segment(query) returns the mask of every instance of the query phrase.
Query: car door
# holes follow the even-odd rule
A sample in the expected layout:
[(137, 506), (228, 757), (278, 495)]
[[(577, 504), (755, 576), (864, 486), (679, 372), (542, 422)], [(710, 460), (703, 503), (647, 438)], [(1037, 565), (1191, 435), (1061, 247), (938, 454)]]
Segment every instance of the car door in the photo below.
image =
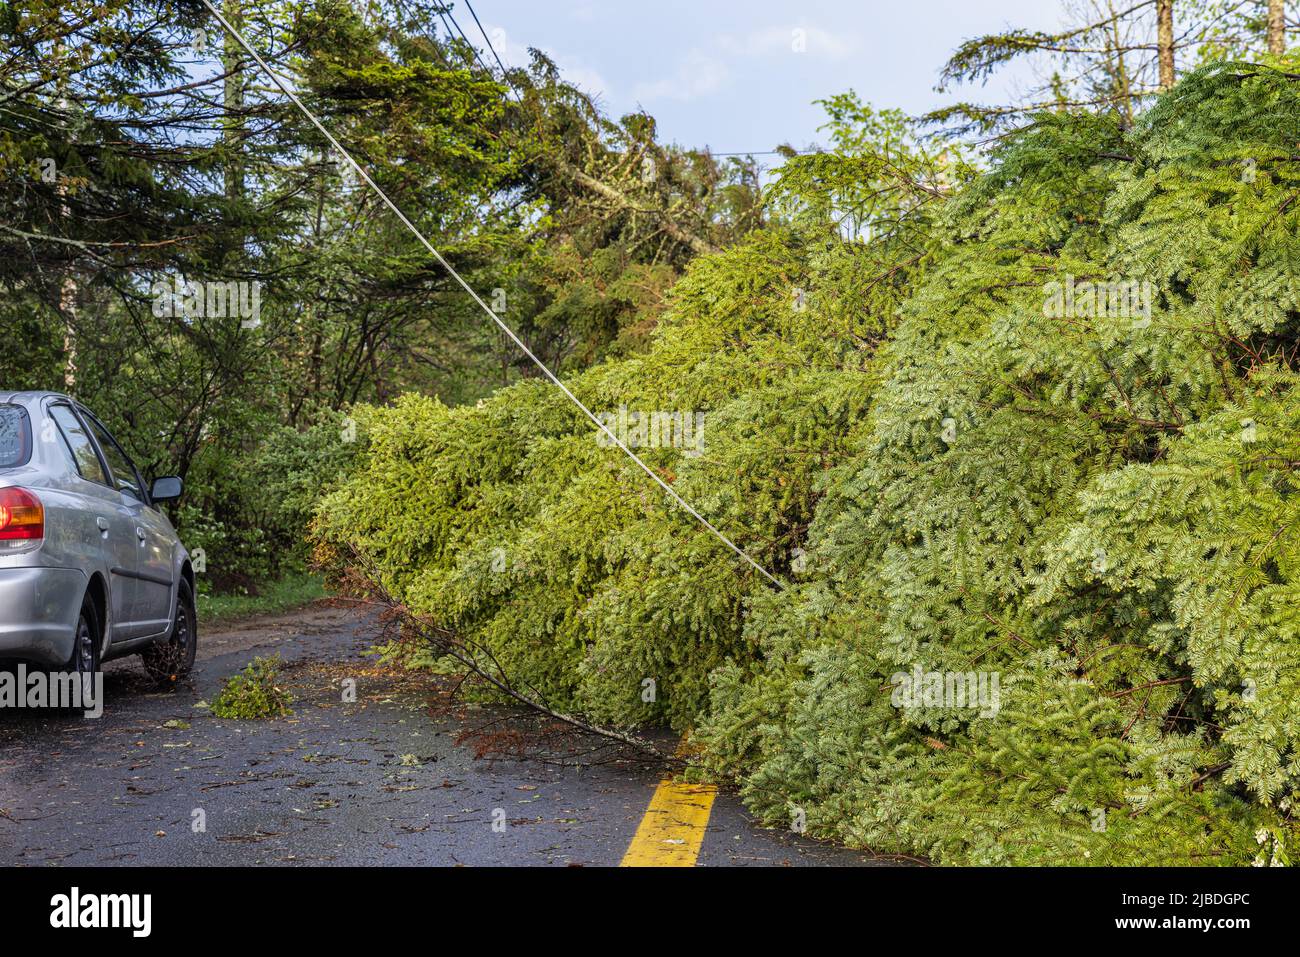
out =
[(152, 506), (140, 474), (123, 448), (94, 415), (80, 407), (81, 415), (87, 422), (109, 466), (125, 507), (131, 518), (131, 531), (136, 544), (135, 581), (135, 621), (138, 628), (134, 637), (155, 636), (166, 632), (170, 626), (173, 579), (173, 564), (172, 537), (161, 515)]
[(110, 615), (110, 637), (112, 641), (125, 640), (140, 634), (137, 593), (138, 546), (134, 530), (135, 523), (120, 494), (113, 486), (111, 475), (86, 425), (67, 402), (54, 402), (47, 407), (47, 414), (58, 430), (59, 438), (76, 468), (80, 481), (76, 490), (85, 508), (93, 514), (99, 549), (104, 565), (109, 569)]
[(141, 622), (148, 635), (158, 635), (170, 631), (172, 610), (175, 533), (156, 506), (150, 503), (135, 510), (137, 537), (142, 533), (138, 585), (141, 604)]

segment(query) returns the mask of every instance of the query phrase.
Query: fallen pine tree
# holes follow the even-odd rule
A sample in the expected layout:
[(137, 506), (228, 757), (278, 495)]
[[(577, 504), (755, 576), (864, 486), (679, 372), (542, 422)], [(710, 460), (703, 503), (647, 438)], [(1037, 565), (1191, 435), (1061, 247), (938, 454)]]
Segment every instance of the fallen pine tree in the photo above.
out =
[[(340, 568), (361, 553), (381, 589), (439, 632), (459, 636), (535, 702), (612, 727), (664, 724), (693, 735), (700, 773), (734, 781), (760, 818), (851, 844), (948, 863), (1287, 864), (1300, 764), (1300, 518), (1294, 473), (1300, 462), (1300, 239), (1298, 235), (1300, 79), (1275, 69), (1239, 63), (1206, 68), (1186, 78), (1129, 130), (1105, 115), (1049, 113), (999, 147), (985, 173), (950, 191), (921, 176), (927, 157), (850, 152), (790, 160), (781, 187), (799, 195), (806, 213), (692, 265), (646, 353), (597, 366), (569, 382), (576, 395), (626, 429), (657, 474), (789, 587), (777, 591), (660, 492), (555, 389), (536, 381), (508, 387), (471, 409), (416, 396), (355, 412), (366, 446), (351, 481), (320, 504), (315, 529), (319, 559)], [(852, 242), (816, 226), (827, 186), (876, 185), (899, 169), (890, 228)]]

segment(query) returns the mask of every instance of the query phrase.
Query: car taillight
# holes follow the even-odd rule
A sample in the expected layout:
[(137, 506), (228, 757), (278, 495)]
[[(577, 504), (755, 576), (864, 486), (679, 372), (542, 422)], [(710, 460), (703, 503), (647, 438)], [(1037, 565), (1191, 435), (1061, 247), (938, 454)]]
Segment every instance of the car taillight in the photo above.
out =
[(25, 489), (8, 487), (0, 489), (0, 541), (26, 541), (44, 539), (44, 510), (41, 501)]

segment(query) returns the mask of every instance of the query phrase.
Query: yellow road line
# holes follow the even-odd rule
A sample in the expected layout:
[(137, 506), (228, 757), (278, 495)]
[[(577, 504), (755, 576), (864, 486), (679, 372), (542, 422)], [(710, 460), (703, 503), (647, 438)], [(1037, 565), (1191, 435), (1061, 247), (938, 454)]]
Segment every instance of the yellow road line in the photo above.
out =
[(690, 867), (695, 864), (703, 842), (717, 789), (707, 785), (689, 784), (665, 779), (659, 785), (623, 859), (620, 866)]

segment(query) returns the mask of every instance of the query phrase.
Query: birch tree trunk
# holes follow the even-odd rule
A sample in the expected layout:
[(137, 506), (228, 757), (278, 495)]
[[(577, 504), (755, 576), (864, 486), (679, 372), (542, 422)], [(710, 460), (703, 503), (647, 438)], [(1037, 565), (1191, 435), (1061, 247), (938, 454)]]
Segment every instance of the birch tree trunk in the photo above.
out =
[[(71, 263), (65, 272), (61, 285), (59, 301), (59, 310), (64, 322), (64, 347), (65, 363), (63, 379), (65, 392), (71, 395), (75, 390), (77, 374), (77, 354), (76, 313), (78, 286), (73, 271), (74, 267)], [(58, 183), (57, 188), (58, 196), (63, 197), (67, 194), (61, 171), (57, 171)], [(60, 218), (66, 221), (70, 216), (70, 210), (66, 202), (60, 202)], [(70, 104), (66, 98), (60, 98), (60, 106), (66, 116), (70, 115)]]

